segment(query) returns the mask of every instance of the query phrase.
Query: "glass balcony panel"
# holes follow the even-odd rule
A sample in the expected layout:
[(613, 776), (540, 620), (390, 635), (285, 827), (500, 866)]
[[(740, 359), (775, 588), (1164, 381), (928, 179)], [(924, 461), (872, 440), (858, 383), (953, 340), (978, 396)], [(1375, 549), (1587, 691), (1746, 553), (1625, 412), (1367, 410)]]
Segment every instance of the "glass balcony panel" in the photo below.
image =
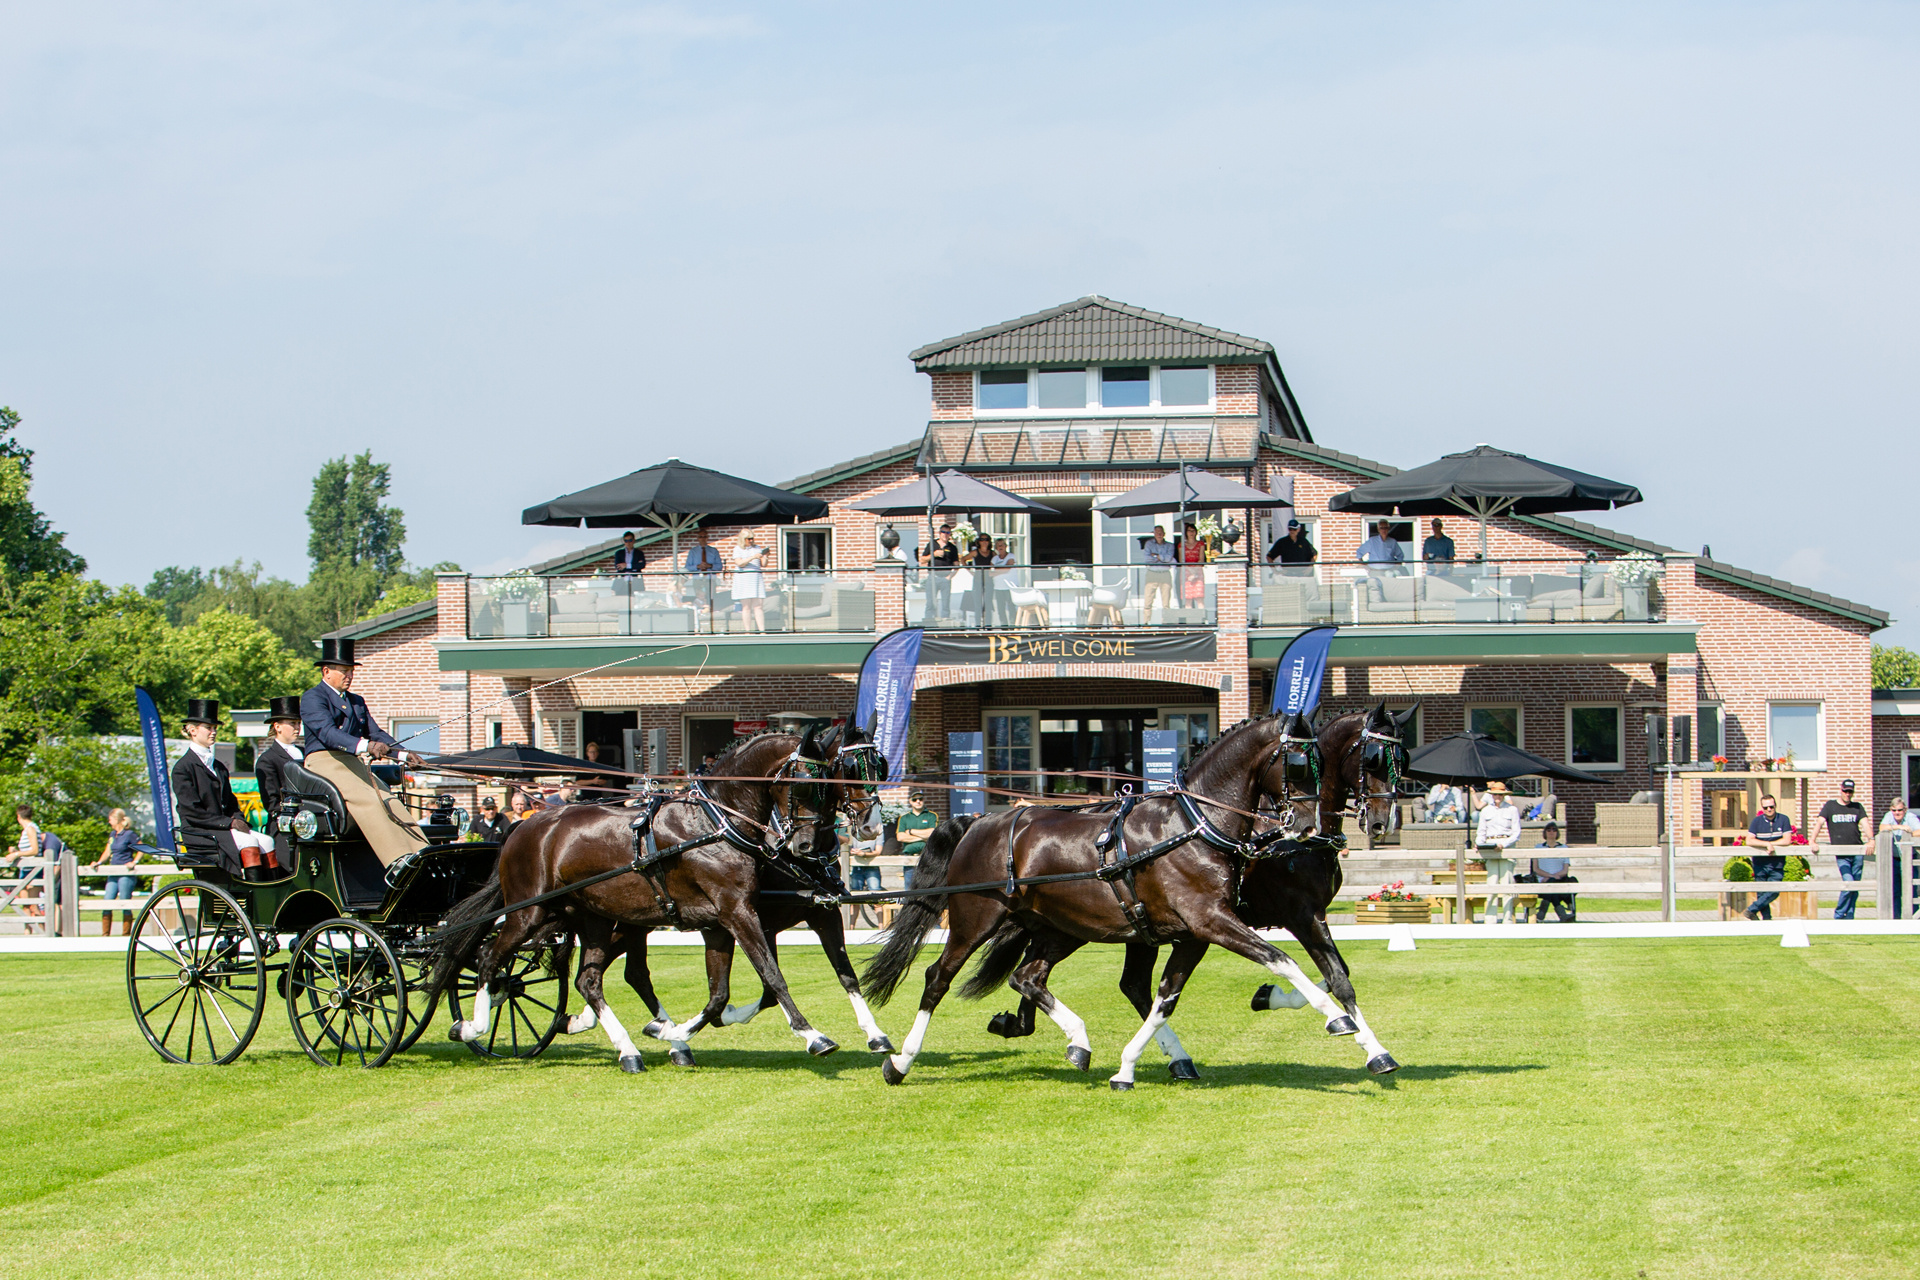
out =
[(539, 578), (528, 575), (469, 579), (468, 637), (474, 639), (695, 636), (745, 634), (873, 633), (878, 618), (872, 573), (762, 572), (757, 574), (646, 572), (630, 575), (604, 574)]
[(965, 567), (921, 571), (917, 597), (921, 611), (915, 616), (916, 592), (910, 587), (908, 622), (935, 630), (1023, 630), (1160, 627), (1193, 629), (1214, 626), (1218, 616), (1212, 566), (1074, 565), (1015, 566), (987, 571)]
[(1324, 560), (1311, 564), (1265, 564), (1248, 567), (1248, 622), (1255, 627), (1605, 623), (1664, 621), (1658, 561), (1634, 557), (1603, 561), (1572, 558), (1387, 564)]

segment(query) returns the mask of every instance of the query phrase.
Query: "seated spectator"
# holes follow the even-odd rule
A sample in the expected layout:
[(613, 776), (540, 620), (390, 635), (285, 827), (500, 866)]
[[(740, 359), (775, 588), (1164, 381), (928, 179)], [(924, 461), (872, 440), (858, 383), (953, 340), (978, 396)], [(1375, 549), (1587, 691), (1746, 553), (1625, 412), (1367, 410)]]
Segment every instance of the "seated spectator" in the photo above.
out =
[(1433, 518), (1432, 523), (1432, 535), (1425, 540), (1422, 546), (1422, 558), (1426, 562), (1450, 567), (1456, 556), (1456, 547), (1454, 541), (1444, 533), (1441, 518)]
[(472, 821), (469, 831), (483, 841), (499, 842), (504, 840), (512, 825), (511, 820), (501, 814), (496, 799), (490, 795), (481, 799), (479, 816)]
[(1361, 544), (1356, 556), (1359, 561), (1375, 565), (1401, 565), (1405, 559), (1404, 550), (1399, 542), (1391, 536), (1391, 526), (1388, 520), (1383, 519), (1376, 522), (1374, 534)]
[(531, 812), (529, 799), (523, 791), (516, 789), (509, 796), (507, 812), (504, 816), (509, 828), (526, 819)]
[[(107, 816), (112, 833), (100, 856), (92, 866), (130, 867), (144, 856), (135, 847), (138, 837), (124, 809), (114, 808)], [(105, 880), (105, 899), (129, 900), (133, 897), (137, 876), (130, 874), (108, 876)], [(132, 917), (131, 911), (121, 911), (122, 935), (130, 934)], [(112, 911), (102, 911), (102, 937), (111, 932)]]
[(1317, 559), (1317, 549), (1306, 537), (1303, 524), (1297, 519), (1290, 518), (1287, 522), (1285, 533), (1274, 541), (1267, 551), (1266, 558), (1269, 564), (1277, 564), (1283, 567), (1283, 572), (1291, 576), (1309, 576), (1309, 571), (1302, 568), (1286, 568), (1290, 566), (1311, 566)]
[[(1532, 874), (1536, 883), (1570, 883), (1578, 881), (1569, 871), (1569, 859), (1563, 856), (1536, 857), (1532, 858)], [(1536, 922), (1544, 922), (1550, 903), (1555, 913), (1558, 923), (1576, 923), (1576, 905), (1574, 895), (1560, 894), (1543, 894), (1538, 897)], [(1543, 830), (1543, 839), (1536, 847), (1540, 849), (1558, 850), (1564, 848), (1557, 823), (1549, 822)]]
[[(1760, 810), (1750, 822), (1746, 839), (1749, 849), (1754, 881), (1779, 882), (1785, 879), (1785, 852), (1792, 830), (1791, 819), (1778, 812), (1775, 797), (1763, 796), (1760, 802)], [(1778, 896), (1777, 890), (1759, 893), (1743, 915), (1749, 920), (1771, 919), (1771, 904)]]
[(1426, 799), (1428, 822), (1465, 822), (1467, 817), (1466, 805), (1459, 789), (1447, 783), (1438, 783), (1430, 789)]

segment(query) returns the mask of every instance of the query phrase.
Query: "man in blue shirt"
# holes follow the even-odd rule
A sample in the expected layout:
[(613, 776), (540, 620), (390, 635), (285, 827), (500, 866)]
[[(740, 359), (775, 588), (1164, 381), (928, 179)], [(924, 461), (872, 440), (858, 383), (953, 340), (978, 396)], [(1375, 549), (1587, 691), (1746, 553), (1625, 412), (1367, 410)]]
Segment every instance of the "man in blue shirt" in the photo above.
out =
[(1430, 563), (1436, 562), (1450, 565), (1456, 558), (1456, 547), (1454, 541), (1444, 533), (1441, 519), (1435, 517), (1432, 521), (1432, 535), (1425, 540), (1422, 547), (1423, 560)]
[(723, 568), (723, 560), (718, 550), (709, 545), (707, 531), (702, 528), (695, 531), (695, 545), (685, 554), (681, 568), (684, 575), (680, 584), (680, 594), (684, 603), (694, 606), (696, 610), (712, 610), (716, 578)]
[(1382, 519), (1376, 523), (1374, 535), (1361, 544), (1357, 557), (1360, 561), (1372, 564), (1399, 564), (1404, 562), (1405, 556), (1401, 544), (1391, 536), (1389, 520)]
[[(1786, 816), (1778, 813), (1776, 801), (1772, 796), (1761, 797), (1759, 812), (1749, 824), (1748, 844), (1754, 881), (1784, 882), (1785, 866), (1785, 849), (1792, 831), (1792, 823)], [(1744, 914), (1747, 920), (1771, 919), (1771, 904), (1778, 896), (1777, 890), (1758, 894)]]

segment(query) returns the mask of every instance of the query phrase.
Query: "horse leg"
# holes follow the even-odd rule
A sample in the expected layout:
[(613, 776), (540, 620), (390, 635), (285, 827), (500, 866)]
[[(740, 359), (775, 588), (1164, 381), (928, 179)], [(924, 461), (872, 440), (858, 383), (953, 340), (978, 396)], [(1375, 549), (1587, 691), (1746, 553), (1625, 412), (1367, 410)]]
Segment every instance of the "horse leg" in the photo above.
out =
[(807, 1044), (808, 1052), (815, 1056), (824, 1056), (837, 1050), (838, 1045), (809, 1024), (793, 999), (775, 960), (771, 942), (761, 930), (757, 914), (745, 903), (733, 903), (723, 909), (722, 917), (752, 965), (786, 1014), (790, 1030)]
[(1091, 1063), (1091, 1051), (1085, 1022), (1046, 987), (1046, 979), (1056, 965), (1085, 944), (1080, 940), (1050, 930), (1035, 934), (1028, 950), (1033, 957), (1022, 964), (1009, 978), (1009, 985), (1050, 1017), (1069, 1038), (1066, 1059), (1071, 1066), (1084, 1071)]
[(1008, 914), (1006, 906), (998, 901), (969, 896), (949, 900), (948, 913), (949, 928), (947, 941), (940, 955), (928, 969), (921, 1005), (901, 1051), (882, 1059), (883, 1080), (892, 1085), (902, 1083), (923, 1045), (932, 1014), (973, 952), (991, 936)]
[(685, 1033), (677, 1026), (658, 998), (652, 985), (647, 960), (647, 947), (650, 930), (644, 927), (628, 926), (632, 930), (624, 974), (626, 981), (654, 1016), (641, 1030), (642, 1035), (669, 1043), (671, 1064), (678, 1066), (694, 1066), (694, 1060), (685, 1040)]
[(726, 929), (702, 929), (709, 989), (708, 1003), (693, 1019), (677, 1028), (683, 1043), (704, 1026), (720, 1023), (727, 1005), (730, 988), (730, 973), (734, 948), (734, 937)]
[(824, 908), (809, 913), (806, 919), (820, 939), (827, 958), (848, 997), (858, 1023), (866, 1035), (868, 1051), (879, 1053), (893, 1053), (894, 1046), (877, 1022), (862, 994), (856, 973), (846, 949), (844, 924), (838, 908)]
[(1187, 979), (1208, 948), (1209, 943), (1198, 938), (1189, 938), (1174, 944), (1161, 981), (1158, 995), (1147, 1012), (1142, 1026), (1123, 1051), (1120, 1068), (1109, 1082), (1113, 1090), (1124, 1091), (1133, 1089), (1135, 1066), (1149, 1042), (1155, 1040), (1166, 1027)]
[(616, 1051), (621, 1071), (636, 1073), (646, 1070), (640, 1054), (621, 1022), (606, 1003), (604, 997), (604, 973), (617, 951), (610, 922), (594, 919), (583, 923), (579, 933), (581, 957), (575, 986), (605, 1030)]
[(1220, 909), (1199, 921), (1189, 921), (1193, 936), (1219, 945), (1261, 966), (1292, 985), (1314, 1009), (1327, 1017), (1326, 1029), (1330, 1035), (1356, 1035), (1356, 1041), (1367, 1055), (1367, 1069), (1375, 1074), (1385, 1074), (1398, 1069), (1398, 1064), (1374, 1036), (1365, 1021), (1347, 1013), (1286, 954), (1267, 942), (1239, 919)]
[(475, 1041), (486, 1035), (490, 1026), (491, 1006), (491, 985), (501, 963), (519, 946), (538, 931), (545, 922), (545, 912), (539, 908), (523, 908), (507, 917), (501, 924), (490, 943), (482, 947), (475, 961), (476, 979), (471, 1019), (455, 1021), (449, 1031), (449, 1038), (456, 1041)]
[[(769, 987), (763, 982), (761, 992), (752, 1004), (736, 1006), (728, 1005), (723, 1012), (720, 1020), (722, 1025), (737, 1025), (749, 1022), (766, 1007), (776, 1002), (776, 998)], [(777, 966), (777, 929), (766, 928), (763, 921), (762, 933), (765, 938), (769, 954)]]
[[(1121, 991), (1144, 1020), (1150, 1016), (1154, 993), (1152, 974), (1159, 950), (1157, 945), (1141, 942), (1127, 943), (1125, 951), (1126, 958), (1120, 982)], [(1169, 1060), (1169, 1073), (1175, 1081), (1199, 1080), (1199, 1074), (1190, 1056), (1168, 1022), (1164, 1022), (1153, 1034), (1154, 1041)]]
[[(1034, 999), (1023, 996), (1016, 1012), (1003, 1011), (994, 1015), (989, 1021), (987, 1028), (988, 1032), (1009, 1039), (1031, 1036), (1035, 1029), (1038, 1004)], [(1040, 954), (1040, 946), (1038, 940), (1029, 935), (1025, 951), (1016, 968), (1030, 962)]]

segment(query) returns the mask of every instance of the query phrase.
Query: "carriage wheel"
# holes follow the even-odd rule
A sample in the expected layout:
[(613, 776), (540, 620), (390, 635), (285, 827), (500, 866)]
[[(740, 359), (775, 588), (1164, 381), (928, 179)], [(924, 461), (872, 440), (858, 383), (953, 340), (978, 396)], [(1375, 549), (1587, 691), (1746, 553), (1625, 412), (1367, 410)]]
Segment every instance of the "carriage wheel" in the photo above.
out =
[[(539, 1055), (552, 1041), (565, 1023), (572, 950), (570, 941), (557, 948), (550, 944), (526, 946), (512, 953), (497, 970), (487, 1035), (479, 1040), (465, 1042), (471, 1051), (482, 1057), (527, 1059)], [(470, 967), (463, 969), (447, 992), (453, 1019), (462, 1020), (476, 988), (477, 973)]]
[(368, 1068), (383, 1066), (398, 1046), (407, 1024), (406, 984), (397, 960), (383, 937), (358, 921), (338, 917), (316, 925), (299, 939), (289, 960), (287, 1002), (290, 1022), (298, 1042), (312, 1060), (323, 1066), (359, 1065)]
[(225, 1065), (242, 1054), (258, 1028), (265, 1002), (265, 965), (259, 936), (234, 897), (217, 886), (196, 879), (170, 884), (151, 897), (139, 913), (129, 940), (126, 982), (135, 1019), (152, 1048), (167, 1061), (190, 1065)]
[(402, 961), (407, 985), (408, 1015), (404, 1034), (394, 1049), (394, 1053), (404, 1053), (411, 1049), (424, 1032), (430, 1020), (425, 1003), (426, 994), (431, 985), (433, 970), (433, 963), (411, 960)]

